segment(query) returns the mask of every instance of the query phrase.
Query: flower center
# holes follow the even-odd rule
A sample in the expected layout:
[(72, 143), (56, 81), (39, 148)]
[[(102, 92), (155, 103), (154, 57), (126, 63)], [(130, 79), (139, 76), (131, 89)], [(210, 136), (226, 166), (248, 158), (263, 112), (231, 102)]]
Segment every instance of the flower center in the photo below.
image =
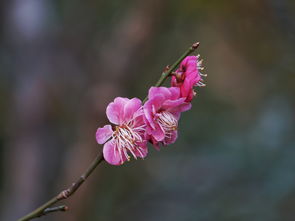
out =
[(157, 121), (161, 126), (165, 132), (165, 137), (170, 138), (172, 137), (173, 131), (177, 130), (178, 126), (178, 122), (176, 118), (169, 112), (165, 111), (162, 111), (161, 113), (160, 111)]
[(120, 157), (122, 163), (124, 162), (123, 157), (124, 156), (129, 162), (130, 158), (130, 157), (128, 153), (129, 152), (132, 154), (135, 159), (137, 159), (137, 154), (139, 154), (143, 159), (143, 151), (142, 147), (140, 147), (139, 143), (143, 143), (143, 139), (141, 135), (141, 133), (145, 130), (144, 126), (140, 126), (135, 128), (130, 127), (130, 125), (126, 124), (124, 125), (116, 126), (114, 131), (112, 135), (113, 141), (114, 142)]

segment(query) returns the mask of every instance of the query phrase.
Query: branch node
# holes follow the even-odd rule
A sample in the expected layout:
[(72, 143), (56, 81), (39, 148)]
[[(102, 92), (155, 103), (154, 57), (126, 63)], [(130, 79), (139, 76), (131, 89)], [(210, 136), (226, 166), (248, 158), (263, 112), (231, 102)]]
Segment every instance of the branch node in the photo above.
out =
[(57, 199), (60, 200), (68, 198), (68, 197), (70, 193), (69, 189), (65, 190), (64, 190), (58, 194)]
[(194, 50), (198, 48), (200, 44), (201, 43), (197, 42), (192, 45), (192, 49)]
[(168, 65), (164, 68), (163, 73), (165, 73), (170, 70), (170, 65)]

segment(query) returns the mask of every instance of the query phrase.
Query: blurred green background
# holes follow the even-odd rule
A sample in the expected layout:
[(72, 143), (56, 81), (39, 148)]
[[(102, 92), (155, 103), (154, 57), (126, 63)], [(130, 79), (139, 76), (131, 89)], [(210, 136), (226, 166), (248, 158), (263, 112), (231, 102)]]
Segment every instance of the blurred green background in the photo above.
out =
[(204, 59), (207, 87), (198, 89), (198, 96), (193, 102), (193, 109), (183, 114), (180, 124), (178, 142), (158, 152), (151, 147), (148, 157), (144, 160), (134, 160), (120, 167), (110, 166), (103, 162), (80, 190), (64, 203), (71, 209), (67, 212), (51, 214), (38, 220), (64, 220), (68, 221), (93, 220), (192, 221), (293, 221), (295, 216), (295, 73), (295, 2), (291, 0), (238, 0), (234, 1), (198, 0), (169, 1), (165, 0), (127, 0), (123, 1), (75, 0), (7, 0), (0, 2), (1, 29), (0, 38), (0, 147), (1, 166), (0, 175), (0, 220), (15, 220), (49, 199), (76, 179), (102, 148), (95, 140), (95, 130), (106, 123), (105, 108), (116, 96), (144, 98), (151, 85), (155, 83), (164, 67), (172, 63), (195, 41), (201, 41), (198, 51)]

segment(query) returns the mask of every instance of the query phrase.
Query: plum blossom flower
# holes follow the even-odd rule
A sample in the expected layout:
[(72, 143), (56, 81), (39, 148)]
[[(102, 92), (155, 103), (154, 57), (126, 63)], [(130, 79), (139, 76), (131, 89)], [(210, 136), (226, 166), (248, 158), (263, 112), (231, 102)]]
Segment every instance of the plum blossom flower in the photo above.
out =
[(175, 142), (177, 138), (178, 121), (180, 117), (180, 113), (188, 110), (192, 107), (190, 103), (185, 102), (185, 98), (180, 98), (180, 89), (176, 87), (172, 87), (168, 88), (164, 87), (151, 87), (149, 91), (148, 97), (148, 101), (144, 105), (144, 112), (147, 126), (146, 131), (150, 141), (152, 142), (155, 148), (159, 150), (159, 144), (167, 145)]
[(179, 87), (180, 89), (181, 97), (184, 97), (186, 102), (191, 102), (191, 101), (196, 94), (194, 90), (194, 86), (199, 86), (201, 87), (206, 86), (203, 82), (203, 78), (201, 77), (205, 77), (208, 76), (201, 73), (200, 74), (200, 70), (203, 70), (202, 63), (203, 60), (199, 60), (199, 55), (197, 56), (188, 56), (181, 62), (180, 66), (172, 77), (171, 82), (171, 86), (174, 87)]
[(144, 119), (142, 104), (141, 100), (137, 98), (130, 99), (126, 98), (118, 97), (107, 106), (106, 113), (109, 120), (115, 126), (107, 125), (101, 128), (98, 128), (96, 134), (96, 139), (99, 144), (104, 144), (103, 153), (104, 159), (109, 163), (113, 165), (119, 165), (123, 164), (126, 160), (130, 161), (130, 153), (136, 160), (138, 156), (140, 158), (145, 158), (148, 152), (147, 147), (147, 142), (145, 138), (145, 133), (146, 125)]

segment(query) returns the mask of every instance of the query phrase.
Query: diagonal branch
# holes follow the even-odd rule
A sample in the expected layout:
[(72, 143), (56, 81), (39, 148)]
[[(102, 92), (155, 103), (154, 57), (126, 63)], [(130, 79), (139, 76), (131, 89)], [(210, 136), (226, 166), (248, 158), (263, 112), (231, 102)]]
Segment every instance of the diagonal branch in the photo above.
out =
[[(90, 165), (87, 169), (71, 186), (64, 190), (47, 202), (27, 215), (19, 219), (18, 221), (25, 221), (45, 215), (48, 213), (52, 212), (61, 211), (61, 208), (57, 209), (55, 209), (59, 207), (53, 208), (48, 209), (54, 204), (69, 197), (76, 192), (76, 191), (85, 181), (98, 165), (104, 160), (102, 154), (98, 154), (97, 156)], [(67, 207), (63, 207), (63, 211), (67, 211)]]
[[(71, 186), (64, 190), (47, 202), (41, 206), (25, 216), (19, 219), (18, 221), (27, 221), (47, 214), (48, 213), (60, 211), (66, 211), (68, 208), (65, 206), (56, 207), (50, 208), (52, 205), (56, 203), (69, 197), (77, 191), (80, 186), (84, 183), (89, 176), (95, 169), (104, 159), (102, 154), (98, 154), (96, 158), (95, 158), (87, 169)], [(182, 55), (179, 58), (171, 67), (166, 68), (158, 81), (155, 86), (158, 87), (162, 85), (167, 78), (168, 77), (169, 77), (172, 72), (180, 63), (184, 58), (193, 52), (198, 48), (200, 42), (196, 42), (198, 43), (195, 43)], [(144, 103), (147, 99), (147, 96), (143, 101)]]

